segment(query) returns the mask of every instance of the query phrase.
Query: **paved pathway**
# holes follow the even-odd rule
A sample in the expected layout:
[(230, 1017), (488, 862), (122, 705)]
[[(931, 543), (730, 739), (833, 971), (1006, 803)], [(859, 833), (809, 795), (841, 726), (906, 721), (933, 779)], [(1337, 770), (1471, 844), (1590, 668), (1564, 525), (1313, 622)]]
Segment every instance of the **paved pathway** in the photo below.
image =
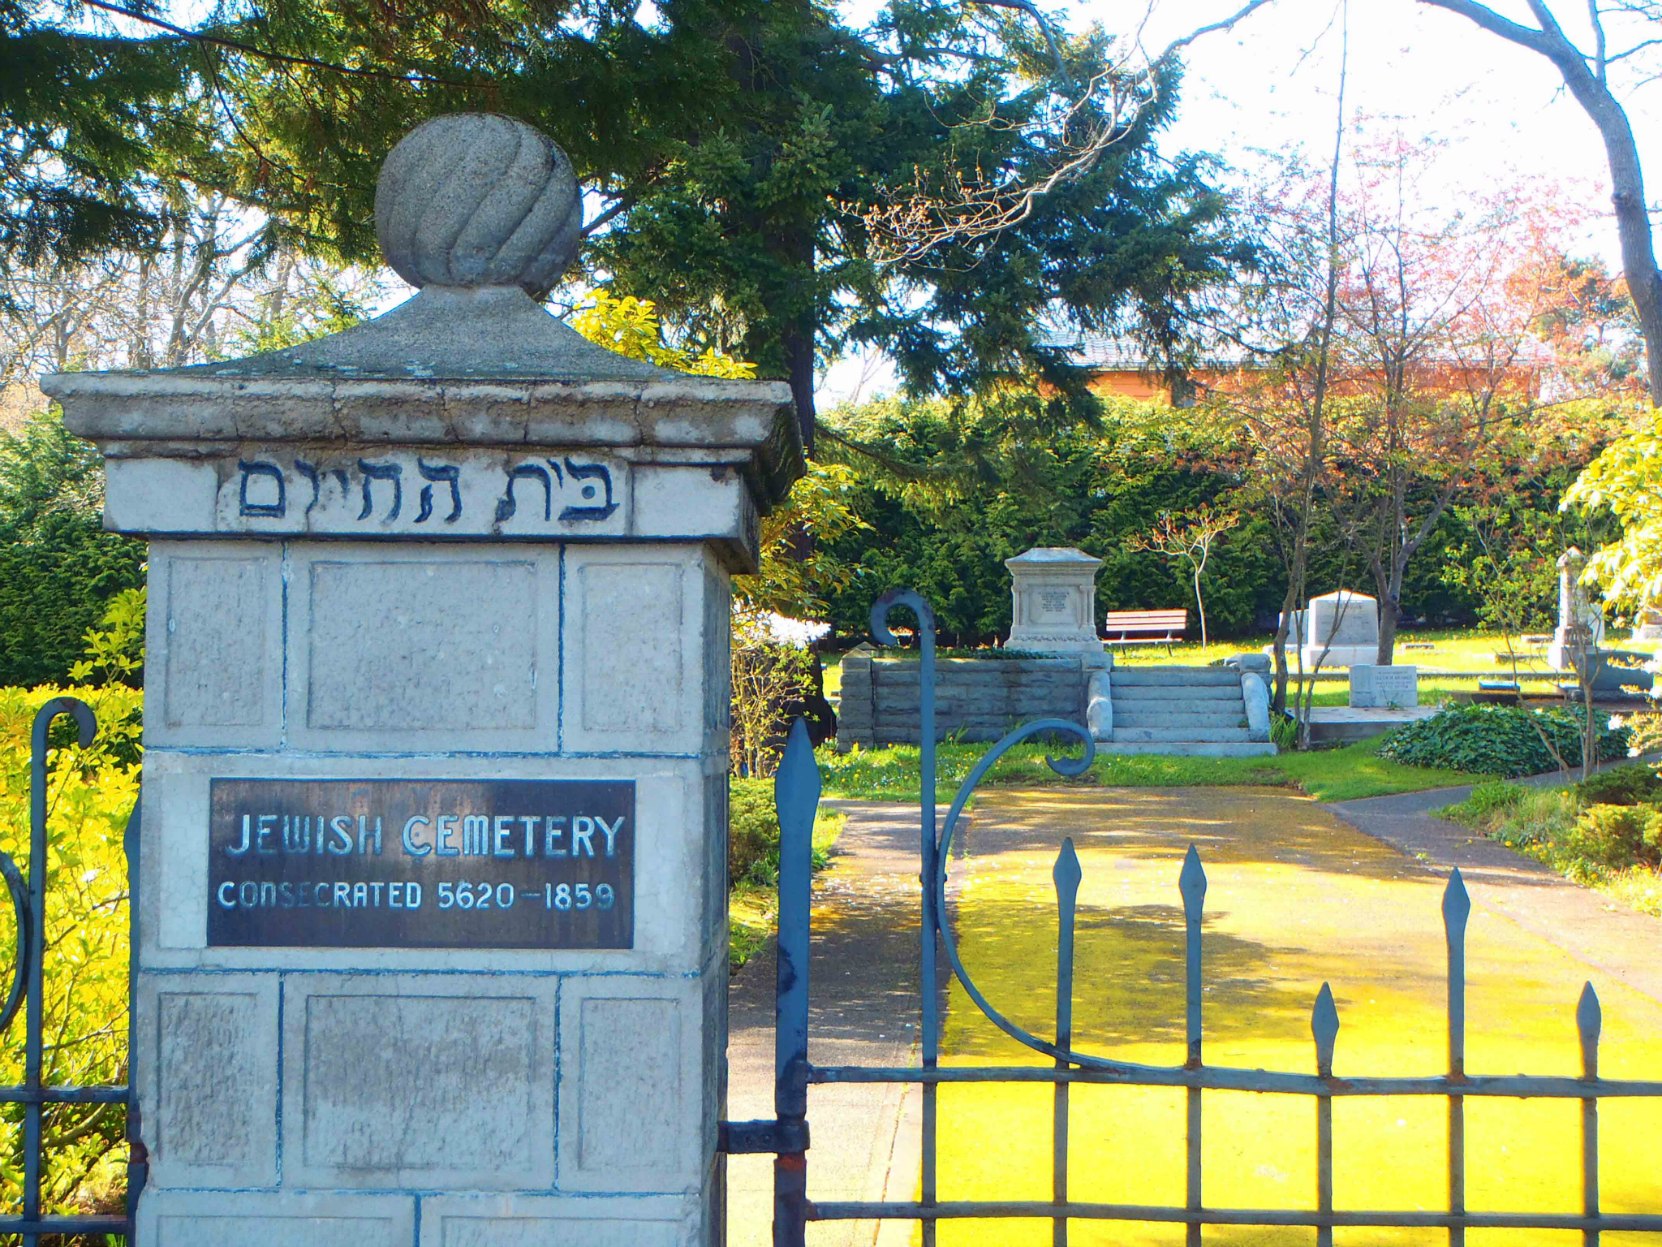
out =
[[(828, 802), (848, 815), (829, 868), (816, 878), (811, 963), (810, 1057), (816, 1064), (913, 1065), (918, 1022), (919, 872), (917, 812), (897, 803)], [(906, 1100), (917, 1097), (900, 1086), (811, 1087), (810, 1092), (809, 1194), (820, 1199), (911, 1198), (916, 1180), (916, 1130), (900, 1131)], [(774, 958), (771, 945), (750, 960), (731, 985), (729, 1120), (772, 1117)], [(771, 1242), (772, 1158), (742, 1155), (728, 1160), (729, 1247), (764, 1247)], [(895, 1227), (858, 1223), (810, 1226), (810, 1247), (867, 1247), (892, 1241)]]
[[(1030, 968), (1054, 957), (1054, 907), (1048, 871), (1061, 834), (1073, 834), (1085, 864), (1079, 1018), (1102, 1046), (1166, 1063), (1180, 1009), (1175, 873), (1184, 846), (1197, 841), (1208, 863), (1208, 1054), (1213, 1060), (1288, 1068), (1306, 1061), (1312, 987), (1330, 976), (1344, 1011), (1343, 1057), (1358, 1068), (1434, 1064), (1441, 1045), (1439, 875), (1459, 864), (1473, 894), (1473, 1013), (1485, 1064), (1560, 1065), (1574, 1052), (1567, 1017), (1582, 978), (1593, 978), (1605, 998), (1612, 1073), (1632, 1076), (1653, 1068), (1662, 1016), (1662, 927), (1428, 813), (1465, 797), (1463, 788), (1323, 806), (1280, 790), (988, 790), (954, 871), (956, 930), (982, 986), (1043, 1032), (1049, 996)], [(901, 804), (839, 803), (851, 815), (832, 867), (816, 880), (811, 1057), (818, 1063), (894, 1065), (916, 1063), (917, 865), (915, 816)], [(818, 1198), (911, 1198), (916, 1184), (916, 1095), (896, 1088), (813, 1088), (809, 1194)], [(1049, 1139), (1046, 1121), (1011, 1120), (1009, 1105), (964, 1100), (952, 1105), (942, 1169), (981, 1189), (999, 1189), (1049, 1162), (1021, 1156), (1029, 1137)], [(773, 955), (765, 949), (733, 982), (730, 1118), (771, 1114)], [(771, 1214), (771, 1158), (738, 1156), (729, 1163), (730, 1240), (734, 1247), (767, 1247)], [(1075, 1123), (1075, 1146), (1093, 1170), (1112, 1175), (1150, 1165), (1171, 1140), (1137, 1128), (1133, 1113), (1100, 1140), (1086, 1117)], [(1016, 1057), (955, 991), (945, 1041), (958, 1060)], [(1300, 1185), (1297, 1159), (1266, 1168), (1249, 1133), (1234, 1140), (1222, 1122), (1207, 1144), (1254, 1181)], [(810, 1226), (810, 1245), (886, 1247), (910, 1241), (911, 1224)], [(1557, 1155), (1557, 1135), (1536, 1147), (1526, 1133), (1514, 1139), (1506, 1172), (1544, 1199), (1560, 1176), (1524, 1157)], [(1377, 1123), (1378, 1168), (1389, 1171), (1393, 1146), (1412, 1167), (1438, 1130), (1410, 1141), (1406, 1117)], [(1030, 1241), (1007, 1224), (991, 1239), (965, 1224), (942, 1240), (984, 1247)], [(1099, 1239), (1078, 1226), (1078, 1242), (1143, 1243), (1131, 1226)], [(1612, 1173), (1611, 1197), (1631, 1203), (1633, 1174)], [(1249, 1204), (1287, 1193), (1240, 1191)], [(1122, 1156), (1115, 1138), (1136, 1138), (1137, 1146)], [(999, 1137), (996, 1150), (968, 1140)]]
[(1606, 975), (1660, 1002), (1662, 997), (1662, 922), (1572, 883), (1547, 866), (1520, 855), (1457, 824), (1434, 816), (1433, 811), (1465, 800), (1471, 788), (1450, 788), (1331, 804), (1327, 808), (1349, 824), (1407, 854), (1441, 874), (1459, 866), (1476, 905), (1493, 910)]

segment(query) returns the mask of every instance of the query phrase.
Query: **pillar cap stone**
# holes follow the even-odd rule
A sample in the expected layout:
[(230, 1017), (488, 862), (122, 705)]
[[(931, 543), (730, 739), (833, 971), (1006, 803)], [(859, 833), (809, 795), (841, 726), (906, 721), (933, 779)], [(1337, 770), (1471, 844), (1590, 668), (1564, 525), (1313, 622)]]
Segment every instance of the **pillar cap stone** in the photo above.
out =
[(1035, 547), (1005, 561), (1005, 566), (1013, 570), (1017, 568), (1034, 569), (1045, 567), (1099, 567), (1103, 561), (1076, 548), (1070, 547)]

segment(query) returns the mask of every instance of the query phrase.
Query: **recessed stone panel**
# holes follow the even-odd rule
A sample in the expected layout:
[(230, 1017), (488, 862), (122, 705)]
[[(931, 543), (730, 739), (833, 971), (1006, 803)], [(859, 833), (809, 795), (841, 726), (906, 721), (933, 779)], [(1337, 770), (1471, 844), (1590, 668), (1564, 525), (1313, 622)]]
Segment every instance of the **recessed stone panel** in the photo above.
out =
[(190, 1193), (146, 1189), (140, 1204), (137, 1240), (149, 1247), (333, 1247), (408, 1247), (414, 1236), (415, 1200), (408, 1196), (365, 1196), (346, 1194), (263, 1194), (210, 1192)]
[(488, 984), (407, 976), (331, 976), (326, 982), (293, 985), (286, 1028), (289, 1071), (285, 1125), (293, 1175), (312, 1184), (363, 1187), (417, 1186), (432, 1189), (538, 1189), (553, 1185), (553, 985), (535, 979)]
[(697, 1241), (694, 1211), (685, 1199), (646, 1198), (609, 1200), (600, 1206), (590, 1199), (553, 1196), (503, 1196), (499, 1197), (441, 1197), (424, 1200), (419, 1247), (689, 1247)]
[(316, 729), (415, 730), (442, 728), (526, 728), (535, 720), (529, 693), (534, 681), (537, 599), (533, 564), (522, 560), (476, 564), (445, 562), (325, 562), (311, 567), (310, 675), (306, 726)]
[(139, 1001), (141, 1023), (152, 1060), (140, 1063), (140, 1093), (151, 1163), (150, 1183), (158, 1188), (203, 1185), (260, 1186), (276, 1183), (277, 990), (275, 976), (175, 978), (146, 982)]
[(322, 551), (295, 566), (290, 632), (294, 653), (290, 699), (291, 741), (316, 748), (554, 749), (556, 741), (559, 588), (557, 552), (474, 547), (456, 552), (388, 552), (384, 548), (355, 546), (332, 558)]
[(178, 547), (153, 549), (151, 559), (153, 592), (148, 629), (160, 653), (152, 658), (148, 705), (161, 707), (146, 720), (146, 740), (156, 745), (257, 745), (275, 742), (280, 728), (279, 692), (280, 684), (281, 582), (278, 552), (240, 545), (210, 553), (183, 553)]
[(674, 643), (682, 613), (682, 568), (672, 563), (584, 567), (579, 570), (579, 583), (591, 632), (604, 615), (613, 620), (612, 644), (588, 646), (581, 659), (584, 700), (581, 723), (590, 732), (617, 733), (636, 729), (650, 733), (671, 732), (677, 725), (684, 673), (678, 646)]
[(699, 1074), (702, 995), (694, 985), (664, 980), (584, 980), (566, 984), (561, 1016), (561, 1148), (559, 1184), (563, 1190), (663, 1193), (697, 1190), (700, 1182), (699, 1143), (714, 1126), (704, 1120)]
[(569, 670), (566, 679), (562, 743), (566, 751), (694, 752), (701, 748), (705, 731), (703, 650), (705, 634), (703, 562), (710, 556), (697, 547), (667, 546), (632, 549), (568, 547), (567, 612)]

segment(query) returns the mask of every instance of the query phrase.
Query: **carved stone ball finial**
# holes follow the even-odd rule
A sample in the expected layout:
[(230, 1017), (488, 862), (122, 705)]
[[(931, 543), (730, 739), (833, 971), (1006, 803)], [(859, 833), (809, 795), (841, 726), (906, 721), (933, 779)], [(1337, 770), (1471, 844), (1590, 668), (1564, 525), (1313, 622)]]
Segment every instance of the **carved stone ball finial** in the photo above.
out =
[(581, 198), (569, 158), (545, 134), (522, 122), (496, 114), (453, 114), (429, 120), (406, 135), (386, 158), (378, 181), (375, 206), (377, 235), (386, 260), (412, 286), (456, 288), (517, 287), (536, 298), (547, 294), (576, 255), (582, 223)]

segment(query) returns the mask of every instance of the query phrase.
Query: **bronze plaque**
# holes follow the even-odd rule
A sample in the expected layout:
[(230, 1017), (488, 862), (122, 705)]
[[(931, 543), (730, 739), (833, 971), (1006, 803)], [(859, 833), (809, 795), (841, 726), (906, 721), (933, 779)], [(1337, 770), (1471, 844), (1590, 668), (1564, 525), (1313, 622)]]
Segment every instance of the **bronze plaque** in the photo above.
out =
[(605, 949), (633, 947), (634, 781), (539, 780), (287, 780), (225, 778), (210, 782), (209, 945), (432, 948)]

